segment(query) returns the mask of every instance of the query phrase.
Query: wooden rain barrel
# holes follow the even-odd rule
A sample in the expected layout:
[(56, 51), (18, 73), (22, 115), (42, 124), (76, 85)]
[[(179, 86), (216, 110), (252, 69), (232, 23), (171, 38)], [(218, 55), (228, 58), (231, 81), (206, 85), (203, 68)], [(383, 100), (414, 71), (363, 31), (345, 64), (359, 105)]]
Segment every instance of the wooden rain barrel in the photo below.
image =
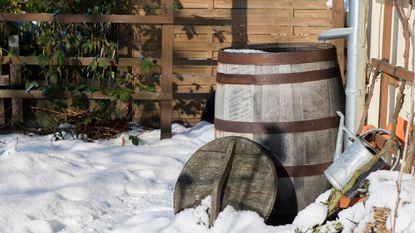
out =
[(274, 213), (280, 215), (294, 215), (313, 201), (318, 195), (331, 187), (322, 172), (332, 163), (339, 120), (335, 111), (344, 111), (344, 92), (339, 71), (335, 47), (328, 44), (302, 44), (267, 44), (247, 46), (242, 52), (239, 47), (219, 50), (217, 73), (217, 84), (215, 100), (215, 134), (216, 138), (227, 136), (242, 136), (253, 140), (261, 144), (270, 150), (277, 162), (276, 167), (278, 175), (278, 194)]

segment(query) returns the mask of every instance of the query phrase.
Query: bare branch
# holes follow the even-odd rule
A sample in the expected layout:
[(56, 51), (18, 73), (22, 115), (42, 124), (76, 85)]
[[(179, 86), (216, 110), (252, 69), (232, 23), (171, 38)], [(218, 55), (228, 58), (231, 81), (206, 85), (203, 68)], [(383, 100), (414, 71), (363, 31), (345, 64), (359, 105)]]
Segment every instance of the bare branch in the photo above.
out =
[[(369, 107), (372, 99), (375, 87), (376, 80), (380, 73), (379, 71), (375, 70), (373, 73), (373, 78), (370, 84), (368, 95), (367, 95), (365, 104), (364, 105), (364, 110), (361, 118), (359, 127), (357, 132), (360, 133), (361, 133), (362, 130), (364, 125), (365, 125), (368, 114)], [(371, 74), (372, 74), (373, 69), (371, 66), (371, 70), (368, 73), (369, 79)]]

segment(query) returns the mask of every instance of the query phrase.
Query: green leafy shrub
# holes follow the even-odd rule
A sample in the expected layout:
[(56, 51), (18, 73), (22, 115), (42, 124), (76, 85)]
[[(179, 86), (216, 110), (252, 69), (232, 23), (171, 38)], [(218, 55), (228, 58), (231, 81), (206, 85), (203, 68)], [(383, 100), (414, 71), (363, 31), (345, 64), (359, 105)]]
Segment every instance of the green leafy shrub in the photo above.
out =
[[(132, 103), (134, 92), (145, 91), (155, 92), (155, 88), (144, 84), (139, 80), (158, 75), (158, 66), (153, 59), (147, 57), (137, 58), (137, 64), (140, 69), (139, 73), (133, 73), (125, 67), (118, 67), (113, 64), (118, 55), (118, 44), (119, 26), (111, 23), (81, 23), (77, 24), (56, 22), (28, 22), (24, 23), (0, 22), (0, 50), (3, 55), (14, 56), (11, 52), (7, 50), (7, 36), (13, 33), (19, 34), (21, 43), (21, 55), (37, 56), (39, 60), (39, 68), (27, 67), (24, 77), (26, 91), (41, 89), (45, 95), (49, 97), (49, 101), (58, 101), (56, 97), (61, 96), (63, 91), (69, 91), (73, 93), (72, 107), (80, 109), (92, 108), (91, 119), (96, 118), (104, 121), (116, 117), (123, 118), (115, 106), (107, 101), (94, 101), (100, 107), (90, 108), (89, 103), (84, 97), (84, 92), (102, 92), (110, 97), (109, 101), (114, 103), (119, 100), (128, 103)], [(124, 14), (127, 10), (127, 1), (111, 0), (74, 0), (70, 1), (64, 0), (0, 0), (0, 8), (2, 12), (17, 13), (27, 12), (31, 13), (76, 14), (94, 15), (111, 14)], [(88, 66), (67, 66), (66, 61), (73, 57), (77, 58), (86, 57), (93, 58)], [(67, 107), (60, 104), (52, 104), (54, 110), (63, 110)]]

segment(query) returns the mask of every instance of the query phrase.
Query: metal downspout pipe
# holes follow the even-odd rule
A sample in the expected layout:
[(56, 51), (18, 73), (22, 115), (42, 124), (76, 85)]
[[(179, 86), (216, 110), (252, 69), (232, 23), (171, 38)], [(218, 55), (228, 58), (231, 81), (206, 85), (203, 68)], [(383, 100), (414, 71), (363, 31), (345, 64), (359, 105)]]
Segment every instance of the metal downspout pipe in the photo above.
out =
[[(365, 32), (364, 28), (365, 10), (365, 1), (361, 0), (350, 0), (349, 5), (349, 28), (339, 28), (333, 29), (323, 32), (319, 35), (319, 40), (329, 40), (333, 39), (346, 38), (348, 39), (347, 48), (347, 64), (346, 87), (345, 92), (346, 96), (345, 127), (354, 134), (356, 134), (359, 126), (359, 122), (363, 112), (365, 97), (366, 71), (366, 63)], [(344, 140), (346, 149), (351, 143), (349, 140)]]

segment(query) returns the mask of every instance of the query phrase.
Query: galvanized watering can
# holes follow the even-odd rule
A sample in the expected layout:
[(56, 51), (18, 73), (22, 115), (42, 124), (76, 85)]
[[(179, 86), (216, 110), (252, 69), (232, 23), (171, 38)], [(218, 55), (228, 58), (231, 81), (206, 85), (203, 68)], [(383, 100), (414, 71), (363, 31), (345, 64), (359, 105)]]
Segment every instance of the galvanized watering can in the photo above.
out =
[[(341, 112), (337, 111), (337, 113), (340, 117), (340, 123), (338, 133), (334, 158), (334, 162), (324, 171), (325, 176), (336, 189), (341, 190), (349, 181), (357, 170), (361, 168), (371, 160), (375, 154), (379, 152), (368, 142), (364, 138), (371, 134), (382, 133), (390, 135), (390, 132), (384, 129), (376, 128), (369, 130), (357, 137), (350, 132), (344, 125), (344, 116)], [(362, 175), (358, 180), (362, 180), (368, 176), (370, 172), (386, 167), (388, 164), (384, 158), (381, 158), (370, 170)], [(348, 139), (354, 142), (341, 154), (343, 142), (343, 131), (349, 135)], [(395, 168), (401, 155), (401, 148), (398, 140), (395, 138), (398, 149), (398, 153), (391, 167), (391, 171)]]

